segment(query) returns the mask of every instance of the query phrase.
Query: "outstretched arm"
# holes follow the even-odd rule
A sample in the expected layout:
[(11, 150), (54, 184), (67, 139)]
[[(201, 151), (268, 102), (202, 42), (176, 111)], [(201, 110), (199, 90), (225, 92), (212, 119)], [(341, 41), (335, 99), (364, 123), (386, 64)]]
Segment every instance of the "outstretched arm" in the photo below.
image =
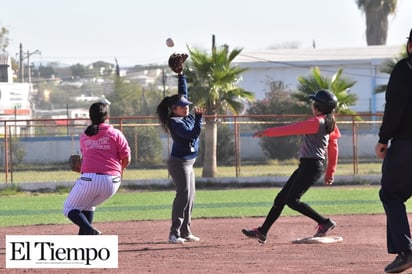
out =
[(295, 135), (313, 134), (317, 132), (319, 129), (319, 120), (315, 117), (314, 117), (307, 120), (290, 124), (288, 125), (269, 128), (265, 130), (258, 132), (254, 134), (254, 137), (261, 137), (265, 136), (270, 137), (275, 137)]

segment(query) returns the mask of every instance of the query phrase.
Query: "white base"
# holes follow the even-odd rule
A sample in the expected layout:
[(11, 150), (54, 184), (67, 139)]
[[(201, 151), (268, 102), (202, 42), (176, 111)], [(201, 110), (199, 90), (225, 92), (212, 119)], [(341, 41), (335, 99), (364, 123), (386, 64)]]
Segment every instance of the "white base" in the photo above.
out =
[(303, 243), (307, 244), (322, 243), (335, 243), (343, 241), (343, 238), (340, 236), (325, 236), (323, 237), (313, 237), (299, 238), (295, 240), (292, 241), (292, 243)]

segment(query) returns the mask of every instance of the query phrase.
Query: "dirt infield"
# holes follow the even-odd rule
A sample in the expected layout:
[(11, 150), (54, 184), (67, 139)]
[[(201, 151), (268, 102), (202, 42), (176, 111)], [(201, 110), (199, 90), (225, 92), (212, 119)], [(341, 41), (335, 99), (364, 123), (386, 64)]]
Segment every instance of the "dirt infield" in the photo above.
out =
[[(337, 227), (329, 234), (344, 237), (342, 242), (327, 244), (295, 244), (291, 242), (297, 238), (311, 236), (315, 231), (315, 224), (310, 219), (303, 217), (281, 217), (272, 228), (264, 245), (242, 235), (240, 229), (254, 227), (260, 224), (264, 218), (202, 219), (193, 220), (192, 231), (202, 239), (199, 243), (172, 244), (166, 243), (170, 221), (148, 221), (105, 223), (97, 223), (96, 227), (106, 235), (119, 234), (119, 269), (96, 269), (87, 270), (61, 269), (58, 273), (221, 273), (384, 273), (383, 269), (395, 256), (386, 253), (386, 242), (385, 215), (344, 215), (331, 217), (337, 222)], [(5, 235), (51, 235), (76, 234), (77, 230), (74, 225), (38, 225), (40, 226), (0, 228), (0, 272), (15, 273), (56, 273), (56, 269), (5, 269)]]

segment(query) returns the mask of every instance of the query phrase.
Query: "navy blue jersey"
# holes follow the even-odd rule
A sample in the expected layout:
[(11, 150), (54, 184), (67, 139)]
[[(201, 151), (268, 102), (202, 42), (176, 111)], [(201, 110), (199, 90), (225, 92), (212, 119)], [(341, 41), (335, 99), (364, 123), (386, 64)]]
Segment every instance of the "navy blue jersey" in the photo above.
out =
[[(173, 141), (171, 156), (184, 159), (192, 159), (198, 156), (199, 143), (199, 137), (201, 130), (202, 119), (202, 115), (194, 115), (190, 114), (185, 117), (171, 117), (169, 127)], [(178, 84), (178, 93), (188, 98), (188, 92), (186, 79), (184, 74), (179, 75)]]

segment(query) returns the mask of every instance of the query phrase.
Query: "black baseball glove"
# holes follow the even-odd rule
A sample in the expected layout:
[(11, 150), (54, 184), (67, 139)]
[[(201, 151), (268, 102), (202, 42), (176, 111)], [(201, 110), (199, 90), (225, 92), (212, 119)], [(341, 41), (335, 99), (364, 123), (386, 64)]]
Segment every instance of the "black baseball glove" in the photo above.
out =
[(182, 72), (183, 68), (183, 64), (188, 57), (188, 54), (182, 53), (183, 54), (177, 53), (172, 53), (174, 54), (170, 55), (168, 62), (170, 69), (176, 73), (178, 73)]

